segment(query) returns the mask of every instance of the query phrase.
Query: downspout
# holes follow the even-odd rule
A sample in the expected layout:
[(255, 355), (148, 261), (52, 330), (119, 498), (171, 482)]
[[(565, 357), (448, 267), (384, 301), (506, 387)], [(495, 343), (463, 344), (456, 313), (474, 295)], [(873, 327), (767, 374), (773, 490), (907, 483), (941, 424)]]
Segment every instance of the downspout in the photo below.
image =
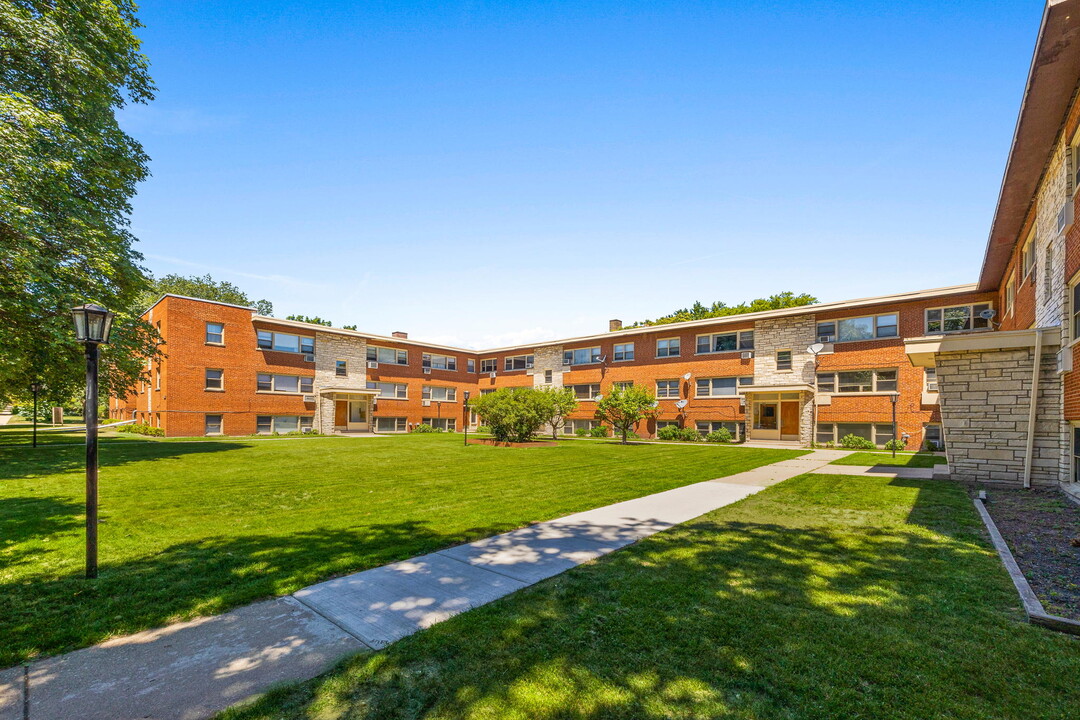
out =
[(1034, 448), (1034, 439), (1037, 411), (1037, 400), (1039, 388), (1042, 350), (1042, 329), (1036, 329), (1032, 378), (1032, 385), (1030, 393), (1025, 462), (1024, 467), (1023, 486), (1028, 490), (1031, 486), (1032, 464)]

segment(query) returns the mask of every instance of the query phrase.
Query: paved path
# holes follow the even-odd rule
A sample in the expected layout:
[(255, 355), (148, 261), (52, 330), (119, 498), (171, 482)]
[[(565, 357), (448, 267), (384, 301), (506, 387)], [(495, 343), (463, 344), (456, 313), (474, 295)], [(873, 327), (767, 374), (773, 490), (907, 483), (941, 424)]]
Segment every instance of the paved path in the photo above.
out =
[(833, 465), (818, 468), (810, 472), (825, 474), (887, 477), (913, 479), (948, 479), (950, 472), (947, 464), (939, 464), (931, 468), (925, 468), (879, 465), (869, 467), (863, 466), (855, 466)]
[(385, 646), (405, 636), (707, 512), (732, 503), (783, 480), (816, 470), (847, 451), (816, 451), (807, 455), (720, 479), (703, 482), (580, 513), (308, 587), (288, 597), (261, 602), (223, 614), (147, 631), (0, 673), (0, 720), (136, 720), (197, 720), (264, 691), (276, 683), (312, 678), (346, 655)]

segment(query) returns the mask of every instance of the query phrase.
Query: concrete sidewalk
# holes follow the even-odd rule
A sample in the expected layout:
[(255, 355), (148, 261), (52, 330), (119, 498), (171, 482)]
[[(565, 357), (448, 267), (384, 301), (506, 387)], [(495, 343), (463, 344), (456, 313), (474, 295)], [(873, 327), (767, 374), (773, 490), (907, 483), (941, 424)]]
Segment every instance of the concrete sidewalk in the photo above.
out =
[(198, 720), (283, 682), (314, 678), (344, 656), (385, 646), (405, 636), (707, 512), (728, 505), (783, 480), (819, 469), (847, 451), (816, 451), (804, 456), (712, 481), (703, 482), (537, 524), (511, 532), (310, 586), (291, 596), (258, 603), (220, 615), (151, 630), (0, 673), (0, 720), (136, 720)]
[(950, 475), (949, 467), (945, 464), (940, 464), (930, 468), (914, 468), (899, 466), (880, 465), (870, 466), (858, 466), (830, 465), (818, 468), (812, 471), (817, 474), (827, 474), (887, 477), (913, 479), (948, 479)]

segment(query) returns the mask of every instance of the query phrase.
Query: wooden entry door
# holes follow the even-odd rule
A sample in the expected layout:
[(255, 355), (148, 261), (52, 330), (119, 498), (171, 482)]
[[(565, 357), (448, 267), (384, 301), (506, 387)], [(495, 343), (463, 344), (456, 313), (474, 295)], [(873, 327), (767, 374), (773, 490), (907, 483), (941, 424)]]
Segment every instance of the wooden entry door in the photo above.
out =
[(800, 421), (800, 403), (797, 401), (786, 401), (781, 403), (780, 431), (782, 439), (799, 439)]
[(337, 427), (343, 428), (347, 427), (348, 421), (348, 404), (346, 401), (338, 400), (335, 403), (335, 415), (334, 426)]

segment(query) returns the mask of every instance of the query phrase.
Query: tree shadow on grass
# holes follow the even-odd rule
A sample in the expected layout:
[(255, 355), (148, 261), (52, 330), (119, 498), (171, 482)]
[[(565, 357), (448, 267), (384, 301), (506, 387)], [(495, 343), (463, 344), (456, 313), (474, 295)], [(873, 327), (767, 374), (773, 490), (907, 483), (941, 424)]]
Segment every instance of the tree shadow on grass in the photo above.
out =
[[(200, 615), (211, 615), (260, 599), (287, 594), (321, 580), (393, 562), (494, 533), (494, 528), (473, 528), (447, 535), (430, 530), (426, 523), (409, 521), (350, 530), (314, 530), (281, 536), (259, 535), (214, 538), (177, 544), (151, 556), (120, 562), (112, 561), (103, 547), (99, 578), (91, 581), (74, 572), (60, 577), (43, 572), (0, 582), (0, 669), (40, 654), (53, 654), (97, 643), (111, 636), (123, 635)], [(67, 526), (66, 518), (55, 521)]]
[[(69, 447), (56, 447), (32, 448), (17, 446), (0, 446), (0, 482), (27, 477), (66, 473), (83, 470), (85, 466), (85, 445), (73, 445)], [(122, 466), (132, 463), (174, 459), (187, 455), (222, 452), (248, 447), (242, 442), (217, 442), (213, 441), (186, 443), (134, 442), (119, 441), (101, 445), (99, 449), (99, 467), (105, 468)]]
[(969, 534), (968, 525), (944, 517), (952, 501), (930, 489), (926, 500), (913, 506), (911, 526), (795, 529), (779, 524), (699, 519), (414, 635), (379, 653), (348, 661), (336, 672), (296, 687), (279, 690), (252, 705), (226, 714), (232, 720), (296, 718), (746, 718), (922, 718), (1070, 717), (1080, 703), (1080, 648), (1068, 639), (1016, 623), (1015, 600), (985, 544)]

